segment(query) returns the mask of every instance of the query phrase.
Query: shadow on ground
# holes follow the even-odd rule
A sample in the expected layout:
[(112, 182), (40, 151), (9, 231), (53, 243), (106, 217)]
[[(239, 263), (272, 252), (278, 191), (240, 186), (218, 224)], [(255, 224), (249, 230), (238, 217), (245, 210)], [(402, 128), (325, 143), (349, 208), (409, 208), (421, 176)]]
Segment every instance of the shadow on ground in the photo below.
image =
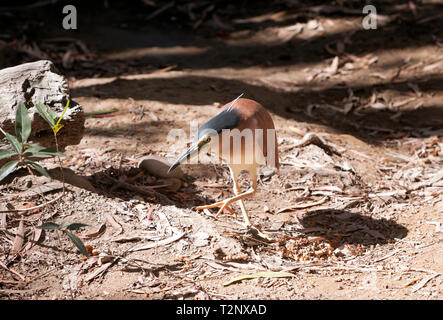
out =
[(363, 245), (365, 246), (378, 244), (383, 245), (394, 241), (406, 237), (408, 233), (408, 229), (392, 220), (388, 220), (384, 218), (379, 219), (347, 211), (336, 211), (332, 210), (328, 212), (320, 211), (318, 212), (314, 211), (299, 220), (305, 230), (301, 229), (300, 231), (313, 236), (323, 237), (339, 246), (344, 244)]
[[(120, 79), (104, 84), (72, 89), (74, 97), (83, 97), (94, 96), (102, 99), (109, 98), (118, 98), (125, 99), (130, 98), (142, 100), (146, 99), (174, 104), (205, 106), (217, 102), (224, 104), (230, 101), (241, 93), (245, 93), (245, 97), (260, 101), (264, 106), (275, 114), (284, 118), (304, 122), (315, 123), (325, 125), (339, 133), (352, 134), (369, 143), (377, 143), (377, 138), (383, 138), (387, 135), (372, 136), (373, 126), (385, 132), (404, 131), (422, 127), (441, 128), (443, 124), (443, 105), (426, 106), (418, 110), (411, 107), (403, 109), (400, 116), (392, 118), (397, 112), (389, 110), (379, 110), (368, 108), (358, 114), (350, 113), (345, 115), (341, 112), (325, 108), (319, 109), (312, 108), (311, 113), (307, 113), (308, 106), (312, 106), (328, 104), (343, 110), (344, 106), (343, 100), (348, 97), (351, 88), (362, 104), (368, 103), (374, 91), (382, 92), (389, 89), (407, 97), (410, 90), (407, 80), (397, 83), (357, 86), (350, 84), (328, 88), (317, 89), (313, 86), (307, 85), (297, 92), (283, 92), (265, 86), (251, 84), (238, 80), (196, 76), (180, 76), (175, 78), (134, 80)], [(443, 88), (443, 77), (436, 75), (424, 77), (420, 79), (414, 79), (414, 83), (420, 87), (424, 94)], [(107, 134), (105, 129), (96, 130), (91, 129), (89, 134), (96, 135), (104, 135), (113, 134), (115, 130), (111, 128)], [(189, 94), (189, 90), (198, 94)]]

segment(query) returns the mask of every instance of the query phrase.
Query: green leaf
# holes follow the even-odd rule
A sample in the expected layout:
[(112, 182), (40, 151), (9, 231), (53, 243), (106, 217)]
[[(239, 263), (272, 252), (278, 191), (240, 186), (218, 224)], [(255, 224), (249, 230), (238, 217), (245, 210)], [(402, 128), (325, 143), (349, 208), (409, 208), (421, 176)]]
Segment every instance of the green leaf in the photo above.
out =
[(46, 148), (47, 147), (37, 145), (35, 144), (26, 144), (24, 145), (25, 149), (25, 152), (38, 152)]
[(31, 131), (31, 121), (29, 117), (28, 111), (24, 103), (20, 102), (18, 105), (16, 113), (16, 118), (15, 129), (16, 135), (19, 141), (24, 143), (25, 142), (26, 142), (30, 135)]
[(79, 223), (69, 223), (63, 227), (67, 228), (65, 229), (73, 230), (86, 226), (87, 226), (87, 224)]
[(13, 147), (14, 149), (17, 153), (21, 153), (22, 148), (21, 144), (17, 139), (17, 138), (10, 134), (6, 132), (5, 133), (6, 137)]
[(36, 227), (42, 229), (47, 230), (56, 230), (61, 228), (62, 227), (58, 224), (51, 222), (45, 222), (40, 226), (38, 226)]
[(49, 158), (52, 156), (48, 154), (32, 153), (25, 152), (24, 155), (24, 157), (28, 159), (29, 158)]
[(0, 181), (2, 180), (10, 174), (15, 168), (18, 164), (19, 162), (18, 160), (14, 160), (5, 164), (0, 170)]
[(119, 111), (119, 109), (114, 108), (110, 110), (106, 110), (96, 111), (88, 113), (84, 113), (84, 117), (89, 117), (97, 115), (110, 114), (115, 113)]
[(57, 150), (47, 149), (45, 149), (40, 152), (37, 153), (40, 154), (46, 154), (52, 156), (66, 157), (67, 156), (63, 153), (55, 151)]
[(8, 158), (14, 155), (17, 155), (17, 152), (11, 150), (7, 150), (3, 149), (1, 150), (0, 151), (0, 159)]
[(45, 158), (53, 156), (66, 157), (66, 155), (53, 149), (44, 147), (42, 146), (35, 145), (31, 145), (31, 147), (25, 150), (25, 157), (34, 157)]
[(51, 177), (48, 173), (43, 167), (36, 163), (30, 160), (24, 160), (24, 162), (30, 165), (38, 172), (42, 175), (45, 176), (49, 178), (51, 178)]
[(63, 126), (60, 122), (64, 116), (69, 106), (70, 102), (69, 98), (67, 102), (67, 103), (61, 116), (58, 120), (53, 128), (54, 133), (57, 134), (57, 133)]
[(55, 126), (56, 122), (57, 116), (53, 110), (48, 106), (44, 104), (40, 103), (36, 103), (35, 106), (40, 115), (51, 127), (52, 128)]
[(79, 238), (73, 234), (67, 231), (65, 231), (68, 236), (77, 247), (84, 256), (89, 257), (89, 255), (83, 243), (80, 238)]

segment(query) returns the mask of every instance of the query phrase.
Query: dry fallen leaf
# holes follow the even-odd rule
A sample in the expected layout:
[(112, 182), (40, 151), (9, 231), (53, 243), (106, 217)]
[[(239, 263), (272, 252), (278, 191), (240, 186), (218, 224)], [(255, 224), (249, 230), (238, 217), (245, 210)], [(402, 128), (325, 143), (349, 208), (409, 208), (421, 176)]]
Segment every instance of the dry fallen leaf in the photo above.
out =
[(24, 240), (24, 235), (25, 231), (24, 228), (24, 224), (23, 219), (21, 219), (19, 225), (13, 244), (11, 251), (11, 254), (14, 255), (18, 253), (19, 253), (23, 246)]
[(106, 225), (105, 223), (101, 223), (103, 224), (99, 227), (98, 231), (88, 234), (77, 234), (78, 237), (82, 239), (94, 238), (102, 234), (106, 229)]
[(257, 272), (259, 273), (241, 275), (230, 280), (230, 281), (226, 282), (222, 285), (227, 286), (243, 280), (247, 280), (257, 278), (275, 278), (290, 277), (294, 277), (295, 275), (291, 273), (287, 272), (274, 272), (270, 271), (268, 272)]

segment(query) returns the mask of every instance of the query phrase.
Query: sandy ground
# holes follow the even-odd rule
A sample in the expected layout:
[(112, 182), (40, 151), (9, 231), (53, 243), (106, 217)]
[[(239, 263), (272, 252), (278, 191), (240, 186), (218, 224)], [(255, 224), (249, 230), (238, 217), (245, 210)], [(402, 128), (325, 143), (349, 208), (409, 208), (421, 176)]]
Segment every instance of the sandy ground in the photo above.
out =
[[(85, 112), (118, 109), (118, 113), (108, 117), (86, 119), (84, 138), (79, 145), (68, 147), (63, 165), (91, 182), (95, 192), (68, 185), (66, 193), (60, 200), (38, 211), (24, 215), (25, 237), (24, 249), (14, 256), (11, 250), (21, 217), (9, 214), (0, 233), (0, 257), (10, 270), (0, 269), (0, 297), (12, 299), (442, 299), (443, 248), (442, 244), (443, 182), (442, 172), (443, 122), (442, 103), (443, 27), (430, 34), (409, 13), (397, 10), (400, 14), (387, 14), (378, 30), (363, 30), (359, 16), (297, 15), (275, 13), (258, 27), (254, 21), (229, 20), (231, 28), (215, 32), (212, 20), (198, 28), (195, 34), (147, 26), (150, 32), (102, 25), (79, 35), (94, 53), (94, 61), (78, 61), (66, 71), (74, 100), (83, 106)], [(157, 155), (171, 162), (186, 146), (167, 139), (171, 129), (182, 129), (189, 133), (191, 121), (204, 122), (240, 93), (261, 103), (270, 111), (277, 129), (281, 167), (277, 173), (261, 168), (257, 193), (245, 202), (253, 223), (276, 239), (268, 244), (248, 234), (241, 225), (241, 214), (237, 205), (232, 206), (237, 215), (226, 213), (215, 219), (214, 213), (195, 211), (194, 206), (215, 202), (233, 195), (228, 168), (224, 165), (183, 165), (185, 176), (178, 191), (168, 192), (160, 188), (151, 194), (137, 192), (118, 185), (109, 177), (138, 186), (160, 185), (163, 180), (147, 174), (134, 180), (139, 160), (148, 155)], [(85, 260), (65, 235), (48, 230), (41, 234), (37, 245), (26, 249), (41, 221), (80, 222), (89, 225), (77, 231), (97, 255)], [(16, 207), (40, 203), (42, 198), (23, 193), (31, 188), (54, 182), (42, 177), (31, 177), (19, 172), (0, 188), (4, 199)], [(337, 152), (328, 154), (318, 145), (297, 146), (297, 142), (307, 133), (315, 133)], [(46, 194), (47, 200), (60, 196), (59, 188)], [(251, 182), (244, 174), (240, 185), (246, 190)], [(57, 167), (56, 161), (45, 160), (46, 167)], [(229, 282), (240, 275), (242, 280)]]

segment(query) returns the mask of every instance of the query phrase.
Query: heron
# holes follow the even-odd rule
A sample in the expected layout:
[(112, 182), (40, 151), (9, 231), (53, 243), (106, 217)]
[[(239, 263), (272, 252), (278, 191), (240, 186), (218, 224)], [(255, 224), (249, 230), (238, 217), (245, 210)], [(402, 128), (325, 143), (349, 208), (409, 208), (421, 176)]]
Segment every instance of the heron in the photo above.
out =
[[(243, 94), (232, 101), (224, 105), (218, 113), (198, 128), (197, 132), (189, 146), (185, 150), (170, 167), (168, 173), (181, 164), (195, 157), (201, 152), (206, 152), (210, 150), (222, 161), (228, 165), (233, 184), (234, 196), (209, 205), (197, 206), (195, 210), (200, 210), (218, 207), (217, 217), (226, 209), (232, 212), (229, 205), (233, 203), (238, 203), (242, 213), (245, 227), (255, 235), (268, 240), (270, 237), (261, 231), (251, 223), (243, 200), (254, 195), (257, 189), (257, 171), (260, 166), (265, 165), (279, 170), (277, 138), (274, 123), (270, 114), (260, 103), (251, 99), (241, 98)], [(239, 186), (238, 177), (242, 171), (247, 171), (251, 181), (251, 187), (243, 193)]]

